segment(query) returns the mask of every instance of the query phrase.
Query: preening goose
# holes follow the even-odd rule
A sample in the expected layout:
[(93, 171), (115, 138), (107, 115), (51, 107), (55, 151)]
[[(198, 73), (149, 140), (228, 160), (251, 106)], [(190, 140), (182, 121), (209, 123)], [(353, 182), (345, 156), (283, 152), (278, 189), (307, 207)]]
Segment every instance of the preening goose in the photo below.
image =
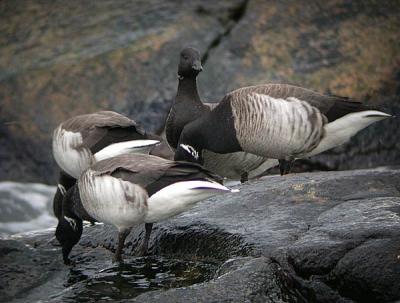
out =
[[(166, 134), (167, 140), (171, 147), (176, 148), (183, 128), (189, 123), (208, 113), (218, 105), (214, 103), (202, 103), (199, 96), (197, 88), (196, 79), (200, 71), (202, 70), (199, 52), (195, 48), (184, 48), (180, 54), (180, 60), (178, 70), (178, 76), (179, 82), (176, 97), (170, 110), (166, 123)], [(235, 180), (239, 179), (246, 182), (247, 178), (257, 177), (268, 169), (278, 164), (276, 160), (267, 159), (253, 154), (240, 152), (241, 153), (233, 153), (224, 155), (215, 153), (206, 149), (203, 154), (204, 162), (204, 166), (208, 169), (224, 177)]]
[(188, 162), (177, 162), (149, 155), (139, 154), (125, 154), (97, 162), (83, 173), (76, 184), (66, 194), (63, 201), (63, 214), (56, 230), (56, 236), (62, 246), (64, 262), (69, 263), (68, 256), (73, 246), (79, 241), (82, 231), (82, 220), (94, 220), (114, 225), (119, 229), (119, 241), (114, 260), (120, 261), (124, 242), (132, 227), (145, 222), (146, 232), (142, 245), (139, 250), (140, 255), (146, 253), (153, 223), (169, 218), (189, 209), (200, 201), (216, 195), (233, 191), (217, 182), (222, 180), (217, 176), (197, 164)]
[(54, 158), (61, 169), (58, 186), (53, 205), (54, 211), (57, 218), (60, 216), (61, 204), (63, 194), (71, 187), (82, 172), (92, 164), (103, 159), (125, 153), (140, 153), (157, 152), (160, 147), (160, 139), (156, 136), (148, 134), (134, 121), (120, 114), (110, 111), (102, 111), (93, 113), (75, 116), (65, 121), (58, 126), (53, 133), (53, 138), (52, 145)]
[(279, 159), (281, 174), (289, 173), (293, 159), (312, 156), (347, 142), (355, 134), (372, 123), (392, 116), (383, 112), (369, 108), (361, 103), (343, 97), (323, 95), (307, 89), (290, 85), (280, 84), (269, 84), (242, 88), (227, 94), (214, 110), (202, 116), (185, 127), (181, 134), (175, 156), (175, 160), (186, 160), (203, 163), (203, 150), (209, 150), (222, 154), (243, 151), (270, 158)]

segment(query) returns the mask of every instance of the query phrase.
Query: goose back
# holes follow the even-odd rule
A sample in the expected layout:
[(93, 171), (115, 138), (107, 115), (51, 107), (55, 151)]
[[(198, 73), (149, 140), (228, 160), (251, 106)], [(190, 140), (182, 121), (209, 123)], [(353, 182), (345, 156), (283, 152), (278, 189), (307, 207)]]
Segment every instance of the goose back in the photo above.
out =
[(117, 143), (148, 138), (145, 131), (134, 121), (120, 114), (110, 111), (102, 111), (90, 114), (76, 116), (60, 124), (54, 131), (52, 144), (53, 150), (53, 155), (58, 165), (67, 173), (76, 179), (80, 176), (81, 172), (95, 162), (94, 154), (111, 145)]
[(250, 94), (255, 93), (268, 96), (272, 98), (282, 99), (295, 98), (306, 102), (315, 107), (326, 116), (329, 122), (331, 122), (350, 113), (374, 109), (365, 105), (358, 101), (345, 97), (333, 95), (326, 95), (304, 88), (287, 84), (266, 84), (264, 85), (258, 85), (240, 88), (229, 93), (228, 95), (235, 99), (245, 99)]
[(200, 165), (193, 163), (172, 161), (154, 156), (139, 154), (126, 154), (95, 163), (91, 168), (98, 175), (107, 175), (140, 185), (145, 188), (150, 196), (161, 189), (173, 183), (182, 181), (199, 180), (208, 180), (222, 182), (221, 178), (217, 175), (205, 169)]

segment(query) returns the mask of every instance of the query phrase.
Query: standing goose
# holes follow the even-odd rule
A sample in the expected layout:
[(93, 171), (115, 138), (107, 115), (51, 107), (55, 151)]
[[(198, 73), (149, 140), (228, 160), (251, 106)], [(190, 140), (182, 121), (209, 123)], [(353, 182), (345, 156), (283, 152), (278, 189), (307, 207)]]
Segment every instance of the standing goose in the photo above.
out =
[(62, 246), (64, 262), (69, 263), (68, 256), (73, 246), (79, 241), (82, 231), (82, 220), (94, 220), (114, 225), (118, 228), (119, 234), (118, 246), (115, 255), (115, 260), (120, 261), (125, 239), (132, 227), (145, 222), (146, 234), (140, 250), (140, 254), (146, 254), (153, 223), (169, 218), (189, 209), (200, 201), (219, 194), (234, 191), (218, 183), (220, 178), (197, 164), (188, 162), (177, 162), (150, 155), (138, 154), (125, 154), (97, 162), (83, 173), (76, 184), (66, 194), (63, 201), (63, 215), (56, 229), (56, 236)]
[[(166, 123), (166, 134), (167, 140), (171, 147), (176, 149), (183, 128), (189, 123), (208, 113), (216, 107), (217, 103), (202, 103), (197, 90), (196, 78), (202, 69), (199, 52), (196, 49), (188, 47), (181, 51), (178, 72), (179, 83), (176, 97), (169, 113)], [(204, 160), (204, 166), (208, 169), (222, 176), (236, 180), (246, 181), (248, 177), (252, 178), (261, 174), (270, 168), (278, 164), (276, 160), (271, 160), (252, 154), (240, 152), (241, 153), (232, 153), (223, 155), (214, 153), (206, 149), (203, 154)], [(209, 128), (209, 126), (203, 126)]]
[(343, 97), (323, 95), (304, 88), (282, 84), (269, 84), (242, 88), (227, 94), (214, 110), (186, 126), (181, 134), (175, 156), (175, 160), (187, 160), (202, 163), (202, 150), (209, 150), (221, 154), (244, 151), (279, 160), (281, 174), (289, 173), (294, 159), (312, 156), (347, 142), (352, 136), (372, 123), (392, 116), (370, 108), (361, 103)]
[(62, 171), (59, 178), (58, 187), (53, 204), (54, 211), (57, 218), (60, 216), (62, 197), (84, 170), (97, 161), (110, 157), (125, 153), (147, 153), (158, 148), (159, 139), (152, 135), (147, 134), (136, 122), (120, 114), (110, 111), (102, 111), (93, 113), (75, 116), (65, 121), (58, 126), (53, 133), (53, 140), (52, 145), (54, 158)]

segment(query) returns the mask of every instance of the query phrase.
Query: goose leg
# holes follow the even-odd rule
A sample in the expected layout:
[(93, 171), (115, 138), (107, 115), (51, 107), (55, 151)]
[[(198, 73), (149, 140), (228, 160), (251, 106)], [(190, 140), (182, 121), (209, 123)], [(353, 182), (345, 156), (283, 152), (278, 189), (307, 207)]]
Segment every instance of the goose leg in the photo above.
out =
[(280, 173), (282, 176), (290, 173), (294, 160), (279, 159), (279, 165)]
[(122, 252), (124, 245), (125, 240), (128, 235), (129, 234), (131, 229), (130, 228), (128, 229), (123, 229), (119, 230), (118, 239), (119, 237), (118, 244), (113, 260), (115, 262), (122, 262)]
[(140, 248), (139, 249), (137, 255), (140, 256), (144, 256), (147, 254), (148, 250), (148, 244), (150, 237), (153, 225), (153, 223), (146, 223), (145, 226), (145, 236)]
[(240, 182), (243, 183), (247, 182), (248, 180), (248, 172), (244, 172), (241, 176)]

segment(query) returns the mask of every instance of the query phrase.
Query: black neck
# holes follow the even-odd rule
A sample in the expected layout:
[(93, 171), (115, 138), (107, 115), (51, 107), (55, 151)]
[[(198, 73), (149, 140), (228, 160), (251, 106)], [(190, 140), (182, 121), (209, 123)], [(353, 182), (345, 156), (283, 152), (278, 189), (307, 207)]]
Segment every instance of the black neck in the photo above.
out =
[(63, 215), (72, 218), (85, 220), (94, 222), (95, 220), (88, 215), (82, 204), (82, 202), (80, 198), (79, 189), (77, 184), (76, 184), (68, 190), (63, 200), (62, 209)]
[(176, 101), (177, 103), (182, 102), (188, 102), (201, 103), (197, 88), (196, 77), (190, 76), (192, 77), (180, 77), (179, 80), (178, 88), (177, 92)]

